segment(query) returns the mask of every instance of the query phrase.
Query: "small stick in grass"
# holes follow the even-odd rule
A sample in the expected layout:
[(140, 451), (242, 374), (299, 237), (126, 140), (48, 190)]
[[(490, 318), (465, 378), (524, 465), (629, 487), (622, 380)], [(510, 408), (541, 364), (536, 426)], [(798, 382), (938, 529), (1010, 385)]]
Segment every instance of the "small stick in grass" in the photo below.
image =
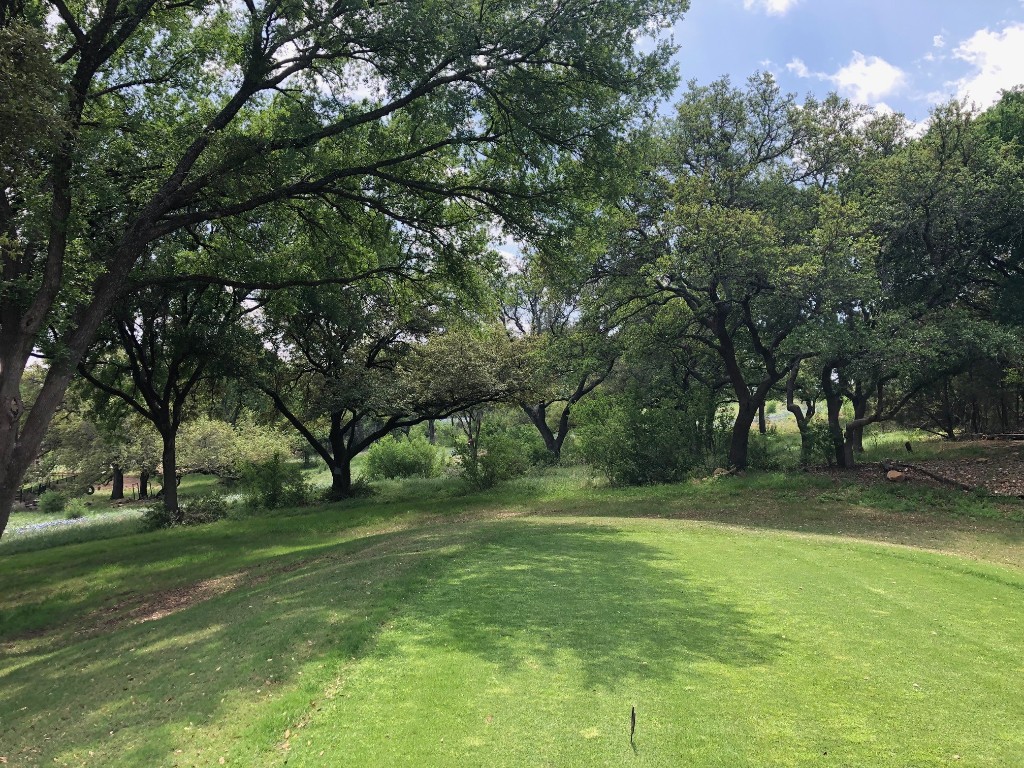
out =
[(634, 735), (636, 726), (636, 710), (635, 706), (631, 706), (630, 725), (630, 744), (633, 744)]

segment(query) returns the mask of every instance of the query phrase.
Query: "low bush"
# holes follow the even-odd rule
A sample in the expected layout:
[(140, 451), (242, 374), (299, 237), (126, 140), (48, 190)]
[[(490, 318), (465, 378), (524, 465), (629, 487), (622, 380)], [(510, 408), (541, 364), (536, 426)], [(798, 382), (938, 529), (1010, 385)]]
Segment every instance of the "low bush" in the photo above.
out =
[(83, 499), (73, 499), (68, 501), (64, 508), (64, 512), (66, 519), (79, 519), (85, 516), (88, 511), (88, 503)]
[(366, 464), (366, 474), (369, 479), (389, 479), (419, 477), (434, 477), (441, 473), (442, 465), (440, 452), (425, 437), (418, 435), (408, 437), (389, 435), (372, 445), (367, 451)]
[(492, 424), (484, 424), (476, 451), (464, 441), (457, 445), (455, 450), (461, 464), (463, 477), (475, 488), (486, 489), (508, 480), (525, 475), (534, 464), (537, 457), (536, 445), (539, 440), (532, 428), (524, 425)]
[(755, 432), (750, 435), (750, 441), (748, 445), (748, 460), (747, 465), (749, 469), (767, 471), (774, 471), (786, 468), (787, 465), (792, 465), (794, 459), (790, 458), (785, 440), (778, 433), (773, 425), (765, 434)]
[(162, 504), (156, 504), (155, 506), (145, 511), (142, 516), (142, 525), (144, 530), (151, 531), (168, 528), (179, 522), (178, 515)]
[(807, 427), (807, 433), (801, 437), (801, 452), (800, 461), (802, 465), (807, 466), (817, 464), (824, 464), (828, 466), (833, 466), (836, 460), (835, 451), (831, 433), (828, 423), (820, 420), (812, 420)]
[(578, 421), (576, 433), (578, 450), (588, 464), (603, 472), (614, 485), (636, 485), (678, 481), (702, 458), (701, 437), (697, 420), (690, 410), (675, 403), (659, 404), (644, 404), (630, 393), (597, 395), (578, 405), (574, 412)]
[(191, 498), (181, 502), (180, 513), (180, 519), (182, 525), (194, 525), (210, 523), (226, 518), (228, 514), (228, 505), (225, 499), (219, 494), (207, 494)]
[(299, 464), (291, 462), (278, 452), (268, 461), (246, 463), (242, 470), (241, 487), (249, 504), (267, 509), (304, 505), (310, 501), (313, 494)]
[(64, 493), (53, 490), (46, 490), (39, 498), (37, 504), (40, 512), (48, 514), (59, 514), (64, 512), (68, 499)]

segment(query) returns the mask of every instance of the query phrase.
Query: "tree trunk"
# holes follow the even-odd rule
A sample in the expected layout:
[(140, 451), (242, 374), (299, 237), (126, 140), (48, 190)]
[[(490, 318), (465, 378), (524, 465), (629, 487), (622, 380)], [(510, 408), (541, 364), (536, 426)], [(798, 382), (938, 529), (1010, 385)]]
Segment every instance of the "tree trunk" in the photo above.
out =
[(856, 465), (855, 458), (855, 454), (857, 447), (858, 434), (862, 434), (863, 427), (848, 427), (844, 430), (844, 439), (842, 448), (843, 462), (840, 466), (847, 469), (853, 469)]
[(176, 449), (176, 436), (172, 431), (164, 434), (163, 441), (162, 467), (163, 473), (163, 503), (171, 513), (172, 518), (177, 519), (178, 508)]
[(149, 478), (150, 476), (148, 471), (142, 470), (139, 475), (139, 499), (149, 499), (148, 488)]
[(436, 427), (434, 419), (429, 419), (427, 423), (427, 434), (428, 442), (432, 445), (436, 445)]
[(801, 463), (806, 466), (812, 463), (814, 450), (813, 441), (813, 434), (810, 428), (811, 419), (814, 413), (813, 409), (809, 408), (807, 414), (796, 403), (788, 403), (787, 408), (794, 416), (797, 423), (801, 441)]
[(112, 487), (111, 492), (111, 500), (120, 500), (124, 498), (124, 478), (122, 468), (118, 465), (114, 465), (113, 468)]
[(5, 354), (0, 361), (0, 379), (0, 536), (6, 528), (23, 476), (14, 465), (14, 454), (17, 443), (23, 405), (20, 396), (20, 379), (12, 375), (7, 375), (9, 366), (14, 365), (13, 356)]
[[(869, 399), (867, 395), (862, 393), (858, 384), (857, 391), (851, 399), (853, 407), (854, 417), (853, 421), (860, 421), (866, 416)], [(864, 426), (858, 426), (852, 429), (852, 450), (857, 453), (864, 453), (863, 437), (864, 435)]]
[(746, 468), (748, 461), (750, 431), (757, 412), (757, 406), (750, 402), (740, 404), (737, 416), (732, 432), (728, 457), (728, 466), (741, 471)]
[(336, 457), (330, 469), (332, 474), (332, 485), (328, 496), (332, 500), (341, 500), (347, 498), (351, 495), (352, 482), (351, 469), (351, 459), (343, 452)]
[(11, 482), (3, 486), (0, 486), (0, 537), (5, 529), (13, 506), (17, 497), (18, 488)]
[(556, 464), (560, 461), (560, 453), (567, 429), (569, 406), (565, 408), (560, 419), (560, 427), (558, 433), (553, 432), (547, 423), (546, 403), (540, 403), (535, 406), (523, 404), (521, 406), (539, 432), (545, 444), (546, 448)]
[(765, 405), (763, 402), (759, 405), (757, 414), (758, 416), (758, 423), (759, 433), (763, 435), (767, 434), (767, 429), (765, 409)]
[(829, 430), (837, 467), (843, 468), (853, 466), (847, 462), (846, 456), (844, 435), (840, 421), (842, 402), (842, 395), (832, 381), (832, 373), (834, 369), (826, 366), (822, 371), (822, 389), (825, 397)]

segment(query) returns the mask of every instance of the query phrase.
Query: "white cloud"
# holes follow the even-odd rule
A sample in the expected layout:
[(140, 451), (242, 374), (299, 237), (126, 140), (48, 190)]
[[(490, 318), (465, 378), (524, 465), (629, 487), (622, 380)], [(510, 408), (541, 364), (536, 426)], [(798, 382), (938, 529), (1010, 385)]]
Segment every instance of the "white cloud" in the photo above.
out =
[(899, 91), (907, 82), (906, 72), (877, 56), (866, 57), (859, 52), (854, 51), (851, 61), (829, 78), (841, 92), (849, 96), (858, 103), (875, 103)]
[(999, 99), (1000, 91), (1024, 83), (1024, 23), (1007, 25), (1001, 32), (994, 32), (986, 28), (978, 31), (954, 50), (954, 57), (970, 64), (973, 72), (949, 84), (956, 88), (958, 98), (969, 100), (984, 108), (993, 104)]
[(800, 58), (793, 58), (786, 66), (787, 70), (793, 73), (798, 77), (803, 78), (807, 78), (812, 76), (812, 74), (805, 63)]
[(800, 2), (800, 0), (743, 0), (743, 5), (746, 10), (761, 10), (770, 15), (774, 15), (781, 16), (785, 14)]
[(933, 47), (938, 48), (943, 48), (945, 45), (945, 40), (942, 34), (933, 36)]
[(903, 70), (876, 56), (868, 57), (859, 52), (854, 51), (850, 62), (832, 74), (811, 71), (801, 59), (795, 57), (787, 65), (787, 70), (802, 78), (815, 78), (832, 83), (840, 93), (849, 97), (856, 102), (874, 105), (882, 104), (883, 99), (896, 93), (907, 84), (907, 76)]

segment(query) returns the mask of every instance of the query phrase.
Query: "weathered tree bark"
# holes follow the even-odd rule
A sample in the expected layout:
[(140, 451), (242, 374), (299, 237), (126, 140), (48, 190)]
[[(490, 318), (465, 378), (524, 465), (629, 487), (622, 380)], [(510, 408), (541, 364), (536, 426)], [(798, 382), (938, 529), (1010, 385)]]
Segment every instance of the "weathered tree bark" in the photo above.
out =
[(149, 482), (150, 476), (148, 471), (142, 469), (139, 476), (139, 499), (149, 499)]
[(175, 519), (179, 511), (178, 501), (176, 450), (176, 429), (163, 433), (162, 472), (163, 487), (162, 485), (163, 504), (171, 513)]
[(356, 419), (346, 425), (342, 422), (344, 414), (340, 413), (331, 414), (331, 427), (329, 435), (329, 440), (331, 447), (331, 455), (328, 463), (332, 476), (332, 485), (328, 496), (332, 500), (341, 500), (350, 496), (352, 485), (351, 462), (355, 455), (351, 452), (353, 447), (357, 444), (358, 432), (358, 425)]
[(351, 460), (343, 454), (333, 461), (333, 466), (330, 467), (332, 476), (332, 484), (329, 493), (330, 500), (341, 500), (347, 498), (351, 495), (352, 483), (351, 464)]
[(124, 477), (122, 469), (119, 465), (114, 465), (112, 469), (111, 494), (110, 498), (112, 501), (116, 500), (120, 500), (124, 498)]
[(758, 407), (758, 413), (757, 411), (759, 433), (763, 435), (767, 434), (767, 429), (765, 407), (765, 403), (762, 402)]

